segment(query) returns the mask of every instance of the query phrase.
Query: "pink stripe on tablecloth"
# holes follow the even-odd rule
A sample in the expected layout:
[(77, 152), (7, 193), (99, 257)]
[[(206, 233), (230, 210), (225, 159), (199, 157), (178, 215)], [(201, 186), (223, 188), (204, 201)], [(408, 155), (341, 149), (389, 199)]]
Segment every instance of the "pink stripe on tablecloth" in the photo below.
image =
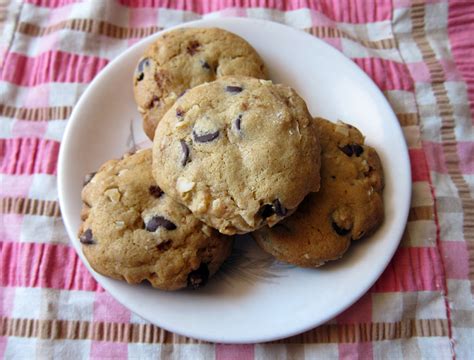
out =
[[(442, 144), (434, 142), (424, 141), (423, 145), (430, 170), (445, 174), (448, 173), (446, 162), (447, 162)], [(463, 174), (474, 174), (474, 142), (457, 142), (457, 151), (459, 159), (459, 165), (460, 169)]]
[(7, 81), (14, 84), (22, 86), (34, 86), (40, 84), (51, 82), (55, 82), (66, 83), (70, 82), (81, 83), (88, 83), (94, 78), (97, 73), (107, 65), (108, 60), (98, 57), (74, 54), (61, 51), (48, 51), (34, 57), (30, 57), (14, 52), (7, 52), (4, 63), (0, 76), (0, 80)]
[(399, 90), (412, 91), (414, 87), (413, 80), (405, 64), (389, 60), (378, 58), (357, 58), (352, 60), (363, 69), (375, 82), (383, 91), (392, 90)]
[(399, 248), (394, 257), (382, 275), (372, 289), (376, 292), (398, 292), (421, 291), (437, 291), (444, 290), (444, 279), (442, 273), (442, 267), (437, 248), (427, 247), (410, 247), (408, 248)]
[(447, 173), (446, 162), (443, 149), (442, 144), (428, 141), (423, 141), (422, 145), (425, 153), (427, 162), (431, 171), (445, 174)]
[(373, 344), (369, 342), (360, 342), (356, 343), (342, 343), (338, 344), (339, 354), (339, 359), (350, 360), (358, 359), (363, 360), (368, 360), (373, 359)]
[(427, 63), (423, 62), (416, 62), (412, 63), (407, 63), (406, 65), (409, 70), (411, 75), (416, 82), (419, 83), (430, 83), (431, 81), (431, 76)]
[(463, 174), (474, 174), (474, 138), (473, 141), (469, 142), (465, 141), (459, 142), (457, 144), (458, 151), (457, 151), (460, 161), (459, 166)]
[[(473, 64), (474, 46), (473, 36), (474, 32), (474, 2), (462, 0), (449, 0), (448, 27), (448, 34), (450, 42), (451, 53), (457, 66), (457, 69), (466, 83), (468, 88), (468, 96), (471, 110), (471, 114), (474, 114), (474, 68)], [(474, 116), (472, 120), (474, 123)]]
[(254, 360), (254, 345), (252, 344), (237, 345), (223, 344), (216, 344), (215, 349), (215, 360)]
[(339, 50), (340, 51), (342, 51), (342, 43), (341, 38), (320, 38), (325, 42), (330, 45)]
[(70, 290), (101, 291), (102, 289), (92, 277), (72, 248), (68, 246), (55, 244), (28, 243), (0, 242), (0, 286), (21, 287), (37, 287)]
[(13, 198), (18, 197), (28, 197), (29, 190), (31, 185), (33, 181), (33, 176), (26, 176), (0, 175), (0, 197), (9, 197)]
[(121, 359), (128, 359), (128, 343), (110, 342), (106, 342), (92, 341), (91, 348), (90, 358), (99, 360), (108, 359), (120, 360)]
[(413, 182), (420, 181), (429, 181), (429, 170), (425, 154), (423, 149), (409, 149), (410, 165), (411, 166), (412, 180)]
[(35, 138), (15, 138), (13, 139), (0, 139), (0, 173), (11, 174), (32, 174), (37, 173), (56, 174), (57, 166), (57, 160), (59, 152), (60, 143), (55, 141)]
[(445, 266), (446, 276), (449, 279), (468, 280), (469, 268), (468, 251), (466, 242), (461, 240), (462, 241), (442, 241), (441, 244), (443, 250), (444, 262)]
[(126, 323), (130, 322), (131, 315), (131, 311), (126, 308), (117, 301), (107, 292), (99, 292), (95, 294), (94, 307), (94, 316), (93, 318), (94, 322), (111, 322)]
[(352, 306), (342, 313), (336, 317), (339, 324), (371, 323), (372, 321), (372, 296), (370, 292), (368, 292)]
[(43, 7), (47, 7), (51, 8), (60, 7), (64, 6), (83, 1), (84, 0), (25, 0), (26, 3), (29, 3), (36, 6)]
[(0, 241), (11, 242), (15, 242), (19, 240), (21, 235), (21, 231), (23, 223), (23, 219), (24, 219), (23, 215), (12, 213), (14, 214), (0, 214)]
[(158, 14), (158, 8), (151, 9), (145, 8), (138, 8), (130, 11), (129, 18), (129, 26), (132, 27), (141, 28), (139, 27), (155, 26), (159, 23)]
[(42, 138), (46, 132), (48, 128), (48, 121), (39, 121), (35, 122), (27, 121), (14, 121), (12, 128), (12, 137), (17, 138)]
[(0, 317), (10, 317), (12, 313), (14, 307), (14, 303), (15, 293), (16, 289), (12, 287), (0, 287)]
[(4, 356), (8, 340), (8, 337), (2, 336), (0, 336), (0, 358), (4, 358)]
[(244, 9), (253, 8), (264, 8), (282, 11), (287, 11), (296, 10), (304, 8), (324, 13), (328, 17), (336, 21), (355, 23), (360, 23), (373, 22), (387, 20), (391, 18), (391, 0), (381, 0), (377, 2), (377, 6), (374, 6), (373, 1), (359, 0), (323, 0), (319, 1), (303, 0), (291, 0), (287, 1), (275, 0), (229, 0), (195, 1), (190, 0), (176, 1), (146, 0), (118, 0), (122, 5), (135, 8), (145, 8), (162, 7), (179, 10), (190, 11), (200, 14), (205, 14), (230, 8), (240, 8)]

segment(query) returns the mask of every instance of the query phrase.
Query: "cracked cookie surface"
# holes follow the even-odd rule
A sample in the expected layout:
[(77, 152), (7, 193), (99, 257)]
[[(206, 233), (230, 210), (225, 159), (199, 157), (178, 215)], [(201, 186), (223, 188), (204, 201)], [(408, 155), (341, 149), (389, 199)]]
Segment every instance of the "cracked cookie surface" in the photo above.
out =
[(267, 224), (273, 225), (292, 213), (307, 194), (319, 190), (319, 171), (320, 151), (318, 134), (304, 102), (293, 89), (282, 85), (275, 85), (268, 81), (244, 77), (225, 77), (211, 83), (200, 85), (190, 90), (174, 104), (158, 125), (153, 146), (153, 176), (166, 193), (185, 205), (201, 220), (225, 234), (247, 233)]
[(155, 287), (166, 290), (174, 290), (188, 286), (194, 288), (205, 285), (209, 277), (213, 275), (231, 252), (232, 239), (220, 234), (198, 220), (183, 206), (175, 202), (158, 187), (151, 174), (151, 148), (131, 155), (126, 155), (120, 160), (111, 160), (102, 165), (98, 172), (89, 177), (82, 193), (83, 205), (82, 218), (83, 222), (79, 231), (79, 238), (84, 253), (90, 264), (97, 272), (113, 278), (125, 280), (130, 283), (139, 283), (146, 279)]
[(260, 57), (252, 47), (242, 38), (230, 32), (216, 28), (187, 28), (170, 31), (162, 35), (147, 49), (137, 65), (134, 75), (134, 93), (138, 108), (143, 118), (143, 124), (145, 132), (152, 141), (158, 122), (181, 94), (188, 89), (203, 83), (212, 81), (223, 76), (234, 75), (249, 76), (262, 79), (266, 78), (266, 69)]
[(319, 129), (321, 146), (321, 188), (318, 193), (310, 194), (302, 203), (294, 214), (272, 228), (265, 227), (255, 232), (253, 236), (262, 249), (282, 261), (305, 267), (317, 267), (328, 261), (340, 258), (348, 248), (351, 241), (369, 235), (376, 230), (383, 220), (384, 214), (382, 191), (384, 186), (384, 180), (382, 166), (376, 151), (372, 148), (364, 144), (364, 137), (355, 127), (342, 123), (335, 124), (317, 117), (314, 121)]

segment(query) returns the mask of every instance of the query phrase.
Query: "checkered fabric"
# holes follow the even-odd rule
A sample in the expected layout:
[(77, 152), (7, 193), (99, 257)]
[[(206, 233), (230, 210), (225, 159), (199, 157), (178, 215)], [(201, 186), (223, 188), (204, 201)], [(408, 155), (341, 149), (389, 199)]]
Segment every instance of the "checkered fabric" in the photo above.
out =
[[(377, 0), (215, 0), (207, 2), (184, 0), (25, 0), (0, 0), (0, 19), (3, 38), (0, 49), (0, 358), (127, 358), (252, 359), (347, 358), (466, 359), (474, 357), (473, 291), (474, 287), (474, 146), (473, 127), (474, 99), (474, 2), (457, 0)], [(161, 29), (195, 19), (238, 16), (273, 20), (298, 28), (326, 41), (350, 58), (373, 79), (387, 97), (398, 117), (408, 143), (412, 169), (413, 192), (409, 220), (399, 249), (380, 279), (355, 305), (328, 323), (302, 334), (272, 343), (240, 345), (211, 344), (173, 334), (149, 324), (119, 304), (94, 281), (70, 245), (61, 219), (56, 184), (58, 150), (71, 110), (92, 79), (114, 58), (140, 39)]]

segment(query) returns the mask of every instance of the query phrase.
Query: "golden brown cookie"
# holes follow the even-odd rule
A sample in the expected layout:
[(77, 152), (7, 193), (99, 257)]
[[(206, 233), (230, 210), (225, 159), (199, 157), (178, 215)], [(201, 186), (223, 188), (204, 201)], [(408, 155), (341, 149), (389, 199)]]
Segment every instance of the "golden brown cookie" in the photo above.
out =
[(156, 127), (159, 121), (180, 95), (188, 89), (200, 84), (212, 81), (223, 76), (232, 75), (240, 75), (266, 79), (265, 66), (256, 51), (242, 38), (225, 30), (216, 28), (184, 28), (166, 32), (150, 45), (137, 65), (133, 81), (135, 98), (138, 105), (138, 109), (142, 116), (144, 129), (148, 137), (153, 140)]
[(105, 163), (86, 185), (82, 191), (83, 207), (82, 217), (83, 221), (79, 233), (79, 237), (84, 254), (93, 268), (103, 275), (133, 283), (139, 283), (146, 279), (155, 287), (166, 290), (175, 290), (186, 286), (196, 288), (205, 285), (209, 277), (213, 275), (231, 252), (232, 239), (220, 234), (198, 220), (183, 206), (174, 201), (157, 186), (151, 174), (151, 150), (147, 149), (125, 157), (120, 160), (111, 160)]
[(384, 185), (382, 165), (375, 150), (364, 144), (364, 137), (355, 127), (342, 123), (335, 124), (317, 117), (315, 121), (320, 132), (321, 152), (321, 187), (319, 192), (310, 194), (299, 207), (295, 213), (272, 228), (265, 227), (252, 234), (261, 248), (282, 261), (305, 267), (317, 267), (328, 261), (340, 258), (348, 248), (352, 240), (360, 239), (376, 230), (383, 220), (384, 212), (382, 192)]
[(156, 131), (153, 149), (153, 174), (157, 182), (167, 194), (190, 209), (196, 217), (225, 234), (247, 233), (267, 224), (273, 225), (293, 212), (308, 193), (319, 190), (319, 174), (320, 146), (315, 124), (309, 114), (305, 103), (292, 88), (281, 85), (276, 85), (269, 81), (245, 77), (225, 77), (210, 83), (200, 85), (190, 90), (176, 102), (159, 123)]

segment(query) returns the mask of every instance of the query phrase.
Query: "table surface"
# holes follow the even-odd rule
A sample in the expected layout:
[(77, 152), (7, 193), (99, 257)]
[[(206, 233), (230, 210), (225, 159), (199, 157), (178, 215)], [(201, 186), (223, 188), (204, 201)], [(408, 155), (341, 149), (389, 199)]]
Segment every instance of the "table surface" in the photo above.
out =
[[(142, 0), (81, 1), (76, 0), (0, 0), (0, 214), (0, 358), (68, 357), (75, 358), (216, 358), (220, 359), (289, 358), (391, 358), (472, 358), (474, 351), (473, 283), (474, 277), (474, 138), (473, 134), (474, 86), (474, 1), (360, 0), (283, 1), (269, 0), (215, 0), (210, 2)], [(380, 279), (355, 305), (329, 322), (303, 334), (271, 343), (239, 345), (214, 344), (180, 336), (151, 325), (119, 304), (93, 280), (73, 250), (62, 223), (56, 188), (57, 158), (62, 136), (73, 107), (91, 80), (114, 58), (140, 39), (164, 28), (200, 18), (230, 16), (262, 18), (287, 24), (322, 39), (349, 57), (371, 77), (384, 93), (396, 113), (408, 144), (412, 169), (413, 192), (409, 219), (399, 249)]]

